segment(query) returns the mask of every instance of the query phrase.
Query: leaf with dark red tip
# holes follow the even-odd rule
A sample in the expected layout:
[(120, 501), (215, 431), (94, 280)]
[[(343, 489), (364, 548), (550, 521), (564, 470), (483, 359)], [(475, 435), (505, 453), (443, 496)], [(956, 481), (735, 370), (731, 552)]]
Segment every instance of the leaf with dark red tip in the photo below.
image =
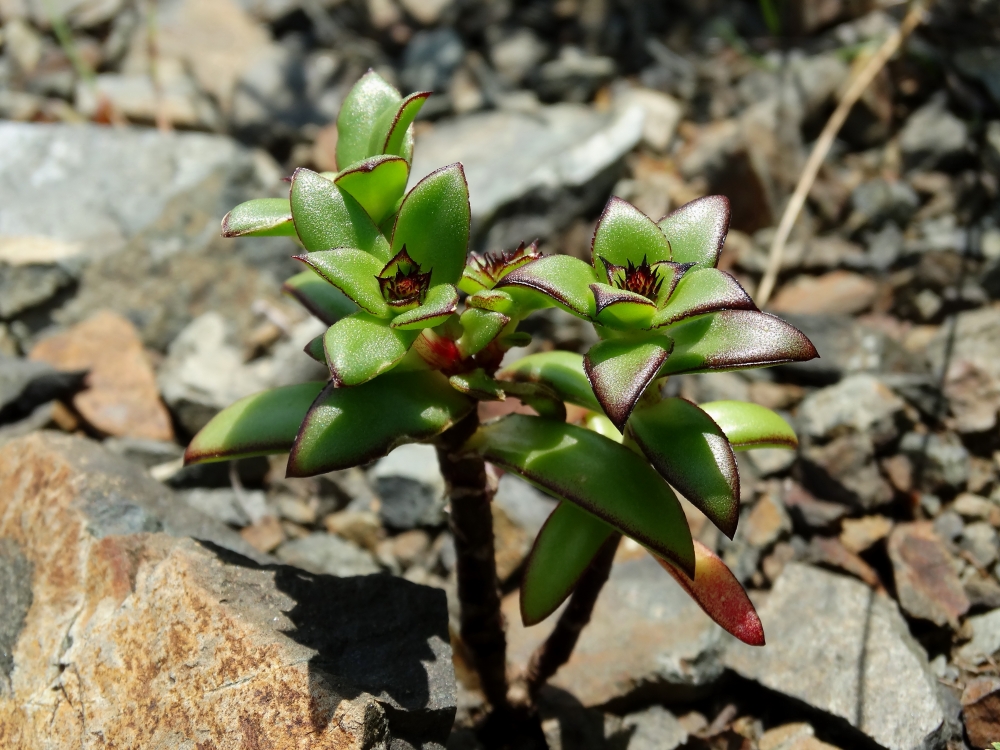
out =
[(672, 260), (681, 263), (696, 263), (704, 267), (716, 267), (729, 228), (730, 208), (728, 199), (720, 194), (701, 198), (683, 205), (660, 220), (657, 224), (670, 243), (672, 251)]
[(590, 285), (595, 301), (595, 315), (598, 322), (609, 327), (624, 330), (647, 327), (656, 310), (655, 303), (642, 295), (605, 284), (594, 283)]
[(605, 277), (605, 262), (618, 266), (626, 266), (629, 261), (638, 266), (644, 259), (650, 263), (671, 260), (670, 243), (654, 222), (633, 205), (617, 197), (612, 197), (606, 205), (595, 230), (592, 249), (593, 266)]
[(277, 388), (243, 398), (218, 413), (195, 435), (185, 453), (184, 460), (186, 465), (281, 453), (290, 450), (303, 420), (312, 403), (323, 388), (325, 383), (305, 383)]
[(600, 412), (601, 408), (584, 369), (583, 357), (577, 353), (560, 350), (532, 354), (516, 360), (496, 374), (499, 379), (517, 382), (540, 383), (550, 387), (564, 401), (578, 405), (595, 412)]
[(383, 265), (380, 261), (368, 253), (352, 248), (338, 248), (293, 256), (309, 266), (329, 284), (337, 288), (353, 301), (358, 307), (378, 317), (387, 318), (393, 313), (384, 299), (377, 277)]
[(460, 392), (477, 400), (503, 401), (507, 398), (500, 382), (487, 375), (483, 369), (476, 369), (471, 372), (453, 375), (448, 379), (451, 386)]
[(288, 462), (288, 476), (301, 477), (324, 473), (366, 463), (385, 455), (401, 444), (429, 440), (444, 431), (469, 413), (474, 407), (474, 401), (457, 392), (441, 373), (432, 371), (390, 373), (353, 388), (326, 387), (312, 404), (295, 439)]
[(739, 401), (724, 400), (701, 404), (701, 408), (720, 426), (735, 451), (759, 448), (782, 448), (795, 449), (798, 445), (797, 435), (787, 421), (773, 411), (757, 404)]
[(266, 198), (251, 200), (240, 204), (234, 208), (222, 219), (222, 236), (229, 238), (247, 236), (296, 236), (289, 201), (284, 198)]
[(695, 267), (684, 274), (670, 298), (653, 316), (651, 326), (658, 327), (676, 323), (684, 319), (714, 311), (725, 309), (757, 310), (756, 305), (739, 283), (729, 274), (714, 268)]
[(395, 156), (374, 156), (339, 174), (334, 181), (340, 188), (346, 191), (359, 202), (376, 225), (380, 224), (392, 214), (404, 193), (409, 173), (409, 166), (403, 158)]
[(773, 315), (761, 312), (737, 310), (710, 313), (676, 325), (665, 331), (675, 344), (672, 354), (661, 370), (661, 375), (707, 371), (721, 371), (773, 365), (789, 362), (810, 360), (818, 356), (815, 347), (802, 332)]
[(519, 475), (557, 497), (574, 503), (658, 554), (667, 557), (693, 573), (694, 561), (691, 537), (681, 506), (673, 492), (645, 459), (626, 447), (584, 428), (543, 418), (514, 414), (482, 426), (467, 443), (467, 447), (482, 454), (485, 459)]
[(679, 398), (667, 398), (654, 405), (636, 407), (628, 423), (636, 442), (658, 472), (682, 495), (700, 510), (731, 539), (735, 533), (739, 517), (739, 476), (735, 457), (725, 434), (712, 418), (696, 405)]
[(310, 269), (302, 272), (286, 280), (281, 290), (295, 299), (311, 313), (323, 322), (329, 325), (357, 311), (357, 305), (337, 288)]
[(598, 282), (597, 274), (593, 267), (579, 259), (563, 255), (553, 255), (543, 257), (514, 270), (503, 278), (496, 286), (500, 288), (512, 286), (524, 287), (545, 294), (562, 307), (582, 317), (593, 318), (595, 314), (595, 301), (590, 285)]
[(409, 162), (411, 156), (408, 152), (406, 141), (410, 126), (432, 92), (417, 92), (405, 98), (401, 103), (381, 144), (381, 153), (403, 157)]
[(358, 386), (391, 369), (402, 360), (420, 332), (390, 328), (388, 321), (371, 316), (364, 312), (358, 312), (332, 325), (324, 335), (324, 349), (332, 380), (337, 387)]
[(667, 337), (647, 338), (639, 339), (627, 338), (603, 340), (591, 347), (584, 359), (585, 370), (594, 392), (604, 411), (619, 430), (623, 429), (637, 401), (649, 383), (654, 379), (671, 352), (672, 342)]
[(431, 287), (428, 291), (425, 301), (417, 307), (396, 316), (390, 325), (394, 328), (404, 330), (418, 330), (439, 325), (445, 321), (450, 315), (456, 311), (459, 298), (457, 289), (450, 284), (441, 284)]
[[(369, 157), (382, 152), (381, 150), (371, 151), (372, 135), (387, 116), (391, 118), (397, 111), (402, 100), (400, 93), (374, 71), (369, 71), (351, 89), (344, 101), (337, 119), (338, 138), (336, 148), (337, 168), (344, 170)], [(382, 134), (383, 141), (388, 128), (384, 126), (379, 130)]]
[(765, 646), (765, 638), (762, 624), (753, 605), (742, 586), (722, 560), (703, 544), (695, 540), (694, 547), (696, 560), (695, 571), (693, 578), (669, 561), (656, 556), (658, 561), (713, 620), (725, 630), (746, 644), (754, 646)]
[(602, 547), (615, 533), (614, 529), (598, 518), (570, 502), (561, 502), (550, 515), (539, 532), (526, 561), (524, 575), (520, 589), (520, 610), (524, 626), (535, 625), (550, 616), (572, 592), (583, 574)]
[(465, 310), (460, 317), (463, 333), (457, 343), (463, 357), (469, 357), (478, 353), (496, 339), (510, 322), (510, 318), (502, 313), (470, 307)]

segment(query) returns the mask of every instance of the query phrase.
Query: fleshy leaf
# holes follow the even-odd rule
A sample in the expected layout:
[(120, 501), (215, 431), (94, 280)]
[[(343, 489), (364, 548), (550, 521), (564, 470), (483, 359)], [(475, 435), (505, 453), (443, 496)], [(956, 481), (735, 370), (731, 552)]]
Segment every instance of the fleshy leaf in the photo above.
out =
[(467, 308), (462, 314), (460, 320), (463, 329), (463, 333), (458, 342), (458, 347), (464, 357), (473, 356), (481, 351), (497, 338), (504, 329), (510, 322), (510, 318), (502, 313), (472, 308)]
[(608, 202), (598, 222), (593, 239), (593, 266), (605, 277), (605, 262), (624, 267), (630, 259), (636, 266), (645, 259), (650, 263), (671, 260), (671, 247), (668, 239), (652, 220), (627, 201), (613, 196)]
[(590, 285), (599, 281), (593, 267), (583, 261), (573, 257), (564, 255), (553, 255), (543, 257), (514, 270), (506, 276), (497, 284), (497, 288), (512, 286), (519, 286), (534, 290), (548, 296), (561, 306), (580, 316), (593, 318), (595, 314), (595, 301)]
[(359, 307), (375, 316), (387, 318), (392, 314), (383, 297), (376, 277), (382, 267), (382, 263), (371, 255), (353, 248), (338, 248), (336, 249), (314, 252), (294, 257), (308, 265), (327, 282), (341, 291)]
[(310, 340), (303, 349), (303, 352), (319, 363), (326, 365), (324, 342), (324, 335), (319, 335)]
[(337, 387), (358, 385), (368, 381), (389, 370), (403, 358), (420, 331), (407, 331), (390, 328), (387, 321), (376, 318), (364, 312), (360, 312), (339, 321), (331, 326), (324, 335), (324, 347), (333, 382)]
[(672, 249), (672, 260), (681, 263), (696, 263), (704, 267), (716, 267), (729, 228), (730, 208), (728, 199), (720, 195), (711, 195), (690, 202), (678, 208), (659, 221), (657, 225), (669, 241)]
[(735, 533), (739, 517), (739, 476), (735, 457), (723, 430), (699, 407), (681, 398), (667, 398), (653, 405), (636, 407), (629, 421), (629, 427), (637, 443), (652, 465), (672, 486), (701, 511), (731, 539)]
[(732, 311), (726, 310), (701, 316), (670, 328), (668, 334), (675, 344), (672, 354), (661, 371), (661, 375), (706, 371), (721, 371), (773, 365), (788, 362), (810, 360), (818, 356), (815, 347), (802, 332), (773, 315), (757, 311), (742, 310)]
[(467, 446), (480, 452), (486, 459), (507, 470), (514, 472), (557, 497), (574, 503), (653, 551), (674, 561), (693, 574), (694, 558), (690, 533), (679, 502), (670, 488), (642, 457), (625, 447), (584, 428), (543, 418), (512, 414), (484, 426), (470, 439)]
[(515, 397), (538, 412), (540, 416), (550, 419), (554, 419), (560, 422), (565, 422), (567, 414), (565, 404), (552, 388), (541, 383), (504, 381), (501, 386), (507, 394)]
[(312, 171), (300, 168), (293, 174), (291, 192), (291, 204), (295, 229), (306, 250), (312, 252), (344, 247), (357, 248), (371, 254), (384, 262), (389, 258), (388, 244), (361, 204), (348, 193), (329, 180)]
[(591, 347), (584, 359), (585, 370), (594, 392), (604, 411), (619, 430), (623, 429), (637, 401), (647, 386), (655, 377), (671, 351), (671, 341), (665, 337), (647, 338), (640, 339), (610, 339), (599, 342)]
[(550, 515), (537, 535), (526, 562), (524, 575), (520, 590), (520, 608), (524, 626), (537, 624), (551, 615), (570, 594), (596, 555), (615, 533), (614, 529), (598, 518), (570, 502), (561, 502)]
[(721, 559), (702, 543), (694, 541), (696, 564), (693, 578), (669, 561), (655, 557), (661, 565), (718, 625), (743, 642), (753, 646), (765, 646), (763, 626), (752, 603), (740, 583)]
[(247, 201), (233, 208), (222, 220), (222, 236), (229, 238), (244, 236), (296, 236), (289, 201), (283, 198), (265, 198)]
[(448, 379), (451, 386), (462, 393), (478, 400), (487, 400), (502, 401), (506, 399), (506, 395), (499, 382), (488, 376), (483, 369), (476, 369), (471, 372), (454, 375)]
[(484, 289), (469, 295), (466, 300), (467, 306), (485, 310), (501, 312), (505, 313), (514, 305), (514, 301), (511, 295), (504, 291), (495, 289), (491, 290)]
[(409, 173), (409, 166), (403, 158), (396, 156), (376, 156), (365, 160), (350, 169), (340, 173), (334, 182), (358, 201), (375, 224), (379, 224), (392, 214), (404, 193)]
[(787, 421), (773, 411), (757, 404), (732, 400), (725, 400), (705, 403), (700, 406), (722, 429), (734, 450), (745, 450), (755, 448), (784, 448), (795, 449), (798, 445), (797, 435)]
[(428, 291), (425, 301), (417, 307), (396, 316), (390, 325), (395, 329), (408, 330), (418, 330), (439, 325), (450, 315), (456, 311), (458, 302), (458, 291), (452, 284), (440, 284), (431, 287)]
[(467, 185), (461, 164), (454, 164), (435, 171), (424, 178), (407, 194), (400, 207), (392, 237), (392, 251), (394, 255), (405, 247), (409, 256), (425, 270), (432, 270), (431, 285), (447, 283), (456, 284), (462, 276), (468, 247), (471, 217)]
[(655, 303), (640, 294), (616, 288), (606, 284), (595, 283), (590, 285), (595, 301), (595, 314), (598, 321), (603, 325), (619, 329), (646, 328), (656, 311)]
[(369, 151), (372, 134), (380, 120), (383, 120), (386, 113), (395, 113), (402, 99), (399, 92), (374, 71), (369, 71), (352, 88), (345, 99), (337, 120), (338, 137), (336, 149), (337, 166), (340, 170), (344, 170), (365, 159), (380, 152)]
[(399, 445), (433, 438), (474, 409), (474, 402), (456, 391), (440, 373), (431, 371), (393, 372), (352, 388), (336, 388), (331, 384), (315, 399), (295, 439), (288, 462), (288, 476), (304, 477), (364, 464), (386, 454)]
[(563, 400), (597, 412), (601, 412), (601, 406), (597, 400), (584, 368), (583, 357), (577, 353), (559, 350), (532, 354), (517, 360), (506, 367), (497, 374), (498, 379), (520, 382), (542, 383), (552, 388)]
[(432, 92), (418, 92), (408, 96), (401, 102), (389, 129), (381, 144), (381, 153), (388, 155), (394, 155), (402, 157), (409, 161), (411, 156), (407, 154), (407, 134), (410, 126)]
[(313, 270), (309, 269), (290, 278), (282, 285), (282, 290), (294, 298), (311, 313), (323, 322), (329, 325), (357, 311), (357, 305), (333, 285), (321, 277)]
[(184, 460), (186, 465), (281, 453), (290, 450), (300, 426), (312, 403), (326, 383), (303, 383), (269, 390), (243, 398), (218, 413), (196, 434), (185, 452)]
[(757, 310), (756, 304), (731, 274), (712, 268), (696, 267), (685, 273), (679, 282), (674, 293), (662, 308), (657, 311), (652, 320), (653, 327), (673, 324), (687, 318), (714, 311), (725, 309)]

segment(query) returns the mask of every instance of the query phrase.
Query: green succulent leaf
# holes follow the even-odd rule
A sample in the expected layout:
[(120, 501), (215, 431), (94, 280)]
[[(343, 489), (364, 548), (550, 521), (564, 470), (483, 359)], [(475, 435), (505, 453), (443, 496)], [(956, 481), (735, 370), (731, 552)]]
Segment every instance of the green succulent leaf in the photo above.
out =
[(707, 547), (696, 540), (694, 546), (696, 562), (693, 576), (679, 569), (670, 561), (654, 556), (661, 565), (699, 605), (711, 619), (732, 635), (748, 645), (765, 646), (765, 638), (762, 624), (751, 601), (740, 583), (721, 559)]
[(425, 301), (417, 307), (396, 316), (390, 325), (395, 329), (404, 330), (417, 330), (436, 326), (440, 324), (457, 310), (457, 306), (459, 298), (457, 290), (452, 284), (441, 284), (431, 287), (428, 291)]
[(284, 198), (266, 198), (251, 200), (240, 204), (231, 210), (222, 220), (222, 236), (229, 238), (247, 236), (295, 236), (295, 232), (289, 200)]
[(554, 390), (541, 383), (503, 381), (502, 387), (506, 394), (515, 397), (532, 408), (542, 417), (564, 422), (567, 416), (565, 404)]
[(366, 211), (374, 224), (379, 225), (388, 217), (392, 215), (404, 193), (409, 173), (409, 166), (405, 160), (397, 156), (374, 156), (339, 174), (333, 182), (356, 199)]
[(704, 197), (688, 203), (678, 208), (659, 221), (657, 225), (669, 241), (672, 249), (672, 260), (681, 263), (695, 263), (704, 267), (716, 267), (729, 228), (730, 208), (728, 199), (720, 194)]
[(484, 289), (469, 295), (466, 300), (466, 305), (472, 307), (484, 310), (495, 311), (505, 313), (509, 311), (514, 305), (514, 298), (508, 293), (497, 289), (490, 290)]
[(391, 309), (383, 297), (376, 277), (383, 265), (378, 259), (363, 251), (351, 248), (339, 248), (314, 252), (294, 257), (308, 265), (327, 282), (341, 291), (361, 309), (378, 317), (387, 318), (391, 316)]
[(671, 246), (664, 234), (652, 220), (628, 202), (613, 196), (607, 204), (595, 230), (593, 242), (593, 263), (603, 280), (607, 280), (607, 262), (617, 266), (626, 266), (630, 260), (637, 266), (645, 259), (650, 263), (671, 260)]
[(324, 336), (320, 335), (315, 337), (303, 348), (303, 352), (316, 361), (322, 364), (327, 365), (325, 357), (324, 340)]
[(460, 392), (477, 400), (504, 401), (506, 397), (502, 384), (486, 374), (483, 369), (476, 369), (471, 372), (454, 375), (449, 378), (450, 385)]
[(593, 267), (579, 259), (563, 255), (553, 255), (543, 257), (516, 269), (507, 275), (497, 284), (497, 288), (514, 286), (527, 288), (548, 296), (560, 306), (582, 317), (593, 318), (595, 314), (595, 301), (590, 285), (598, 282), (597, 274)]
[(433, 172), (419, 182), (405, 197), (400, 207), (392, 237), (392, 254), (397, 254), (405, 247), (408, 254), (424, 270), (432, 270), (431, 284), (456, 284), (461, 279), (466, 260), (471, 218), (467, 184), (462, 166), (454, 164)]
[(372, 135), (380, 121), (384, 120), (387, 113), (391, 116), (397, 111), (402, 99), (398, 91), (375, 72), (369, 71), (352, 88), (345, 99), (337, 120), (338, 136), (336, 154), (338, 167), (343, 170), (381, 151), (370, 151)]
[(664, 306), (657, 310), (652, 319), (652, 327), (670, 325), (691, 317), (723, 309), (757, 310), (756, 305), (739, 283), (729, 274), (714, 268), (696, 267), (685, 273), (678, 283), (676, 289)]
[(391, 328), (386, 320), (380, 319), (361, 311), (339, 321), (329, 328), (324, 335), (325, 358), (329, 366), (332, 380), (337, 387), (360, 385), (391, 369), (403, 358), (420, 331), (408, 331)]
[(661, 370), (661, 375), (695, 372), (732, 370), (773, 365), (788, 362), (811, 360), (818, 356), (815, 348), (808, 338), (797, 329), (773, 315), (752, 310), (723, 310), (698, 317), (671, 327), (667, 332), (676, 344), (671, 356)]
[(385, 262), (389, 257), (389, 248), (386, 240), (360, 203), (348, 193), (329, 180), (312, 171), (299, 168), (293, 175), (291, 191), (291, 206), (296, 231), (306, 250), (312, 252), (344, 247), (356, 248), (369, 253)]
[(590, 285), (595, 301), (595, 317), (601, 324), (612, 328), (624, 330), (647, 327), (656, 312), (655, 303), (642, 295), (605, 284), (594, 283)]
[(570, 502), (561, 502), (550, 515), (537, 536), (527, 559), (520, 591), (520, 609), (524, 626), (536, 625), (553, 613), (575, 588), (579, 580), (601, 548), (614, 536), (616, 542), (620, 539), (613, 528), (598, 518)]
[(401, 103), (394, 116), (385, 136), (378, 145), (380, 149), (379, 153), (404, 157), (408, 162), (412, 155), (408, 152), (407, 135), (410, 131), (410, 126), (432, 92), (417, 92), (406, 97)]
[(599, 413), (601, 409), (585, 371), (583, 357), (577, 353), (559, 350), (530, 354), (515, 361), (496, 374), (499, 379), (517, 382), (540, 383), (549, 387), (564, 401), (578, 405)]
[(725, 434), (711, 417), (694, 404), (679, 398), (668, 398), (652, 405), (641, 405), (634, 410), (628, 423), (634, 439), (655, 469), (682, 495), (700, 510), (731, 539), (735, 533), (739, 517), (739, 475), (735, 457)]
[(721, 400), (702, 404), (701, 408), (716, 422), (723, 431), (734, 450), (746, 450), (754, 448), (784, 448), (795, 449), (798, 445), (797, 435), (787, 421), (771, 410), (756, 404), (732, 400)]
[(312, 314), (326, 324), (331, 325), (338, 320), (357, 311), (358, 307), (350, 298), (310, 268), (290, 278), (282, 285), (282, 290), (301, 304)]
[(537, 417), (513, 414), (481, 427), (468, 443), (468, 447), (478, 451), (489, 461), (524, 478), (561, 499), (571, 501), (656, 553), (673, 561), (692, 574), (694, 570), (694, 556), (691, 536), (680, 504), (669, 487), (644, 459), (626, 447), (584, 428)]
[(281, 453), (290, 450), (300, 426), (310, 406), (325, 385), (324, 383), (304, 383), (281, 387), (245, 397), (218, 413), (195, 435), (185, 453), (184, 460), (186, 465)]
[(654, 379), (671, 352), (672, 342), (666, 337), (620, 338), (601, 341), (591, 347), (584, 359), (585, 372), (604, 411), (619, 430), (623, 430), (636, 403), (648, 384)]
[(352, 388), (337, 388), (330, 385), (322, 391), (311, 406), (294, 441), (288, 463), (288, 477), (305, 477), (367, 463), (386, 454), (401, 444), (429, 440), (444, 431), (469, 413), (476, 403), (456, 391), (441, 373), (433, 371), (393, 372)]
[(502, 313), (469, 307), (463, 312), (460, 319), (463, 330), (462, 335), (458, 341), (458, 347), (463, 357), (469, 357), (478, 353), (495, 340), (510, 322), (510, 318)]

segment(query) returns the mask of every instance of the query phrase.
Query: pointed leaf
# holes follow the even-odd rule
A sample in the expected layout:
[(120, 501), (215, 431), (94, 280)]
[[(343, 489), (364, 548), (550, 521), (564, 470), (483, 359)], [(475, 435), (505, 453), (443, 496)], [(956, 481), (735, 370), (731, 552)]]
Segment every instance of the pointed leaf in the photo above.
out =
[(604, 411), (619, 430), (623, 429), (637, 401), (647, 386), (656, 376), (671, 350), (671, 341), (663, 336), (655, 339), (612, 339), (601, 341), (591, 347), (584, 359), (585, 370), (594, 392)]
[(454, 375), (448, 379), (451, 386), (462, 393), (478, 400), (502, 401), (507, 398), (500, 382), (490, 377), (481, 369), (476, 369), (471, 372)]
[(543, 257), (511, 272), (497, 284), (497, 288), (512, 286), (526, 287), (546, 295), (566, 309), (580, 316), (593, 318), (595, 314), (595, 301), (590, 285), (598, 282), (597, 274), (592, 266), (576, 258), (563, 255), (555, 255)]
[(324, 336), (320, 335), (313, 338), (303, 349), (304, 353), (323, 365), (327, 365), (325, 357), (324, 340)]
[(700, 510), (731, 539), (735, 533), (739, 517), (739, 476), (735, 457), (724, 432), (706, 413), (690, 402), (679, 398), (667, 398), (654, 405), (637, 407), (629, 420), (629, 427), (637, 443), (655, 469), (682, 495)]
[(542, 417), (564, 422), (567, 416), (565, 404), (559, 397), (553, 389), (541, 383), (502, 381), (501, 386), (506, 394), (516, 397), (526, 405), (531, 407)]
[(734, 450), (745, 450), (755, 448), (784, 448), (795, 449), (798, 445), (797, 437), (791, 426), (780, 416), (771, 410), (759, 405), (740, 401), (725, 400), (705, 403), (700, 406), (722, 429)]
[(406, 97), (399, 106), (388, 131), (381, 144), (381, 153), (405, 157), (408, 162), (411, 157), (407, 155), (407, 136), (410, 126), (432, 92), (417, 92)]
[(601, 412), (601, 407), (595, 396), (592, 387), (584, 369), (583, 357), (573, 352), (556, 350), (528, 355), (512, 363), (496, 374), (499, 379), (517, 382), (531, 382), (544, 384), (552, 388), (562, 400), (597, 412)]
[(688, 318), (714, 311), (725, 309), (757, 310), (756, 305), (739, 283), (728, 273), (712, 268), (696, 267), (687, 272), (680, 280), (675, 291), (663, 307), (656, 312), (652, 320), (652, 326), (657, 327), (672, 324)]
[(334, 182), (358, 201), (375, 224), (379, 224), (392, 214), (404, 193), (409, 173), (409, 165), (402, 158), (394, 156), (376, 156), (365, 160), (354, 167), (339, 174)]
[(407, 330), (418, 330), (439, 325), (449, 316), (456, 311), (459, 298), (457, 290), (452, 284), (440, 284), (429, 289), (424, 303), (415, 308), (398, 315), (393, 319), (391, 326), (396, 329)]
[(692, 262), (704, 267), (715, 267), (728, 233), (730, 217), (730, 206), (727, 198), (720, 195), (713, 195), (704, 197), (688, 203), (675, 210), (662, 219), (657, 224), (670, 243), (672, 250), (672, 261), (684, 263)]
[(600, 323), (609, 327), (623, 330), (647, 327), (656, 310), (655, 304), (646, 297), (630, 291), (618, 289), (606, 284), (595, 283), (590, 285), (595, 301), (595, 316)]
[(467, 446), (480, 452), (486, 459), (505, 469), (516, 473), (560, 499), (569, 500), (655, 552), (669, 558), (693, 573), (694, 557), (690, 533), (679, 502), (669, 487), (641, 456), (627, 448), (584, 428), (537, 417), (514, 414), (483, 426), (470, 440)]
[(539, 532), (527, 559), (520, 589), (520, 609), (524, 626), (531, 626), (541, 622), (554, 612), (575, 588), (579, 580), (601, 548), (614, 536), (616, 543), (619, 538), (612, 527), (570, 502), (561, 502), (550, 515)]
[(222, 220), (222, 236), (229, 238), (244, 236), (296, 236), (289, 201), (284, 198), (266, 198), (248, 201), (240, 204), (231, 210)]
[(337, 248), (337, 249), (314, 252), (294, 257), (308, 265), (328, 283), (341, 291), (360, 308), (378, 317), (387, 318), (391, 316), (391, 309), (384, 299), (376, 276), (382, 268), (382, 263), (370, 254), (351, 248)]
[(469, 357), (478, 353), (495, 340), (510, 322), (510, 318), (502, 313), (472, 308), (467, 308), (462, 314), (460, 320), (464, 332), (458, 342), (458, 347), (463, 357)]
[(316, 399), (305, 418), (292, 448), (288, 464), (288, 477), (305, 477), (367, 463), (388, 453), (398, 445), (431, 439), (468, 414), (474, 407), (475, 402), (454, 390), (438, 371), (394, 372), (352, 388), (327, 387)]
[(331, 325), (338, 320), (357, 311), (357, 305), (332, 284), (318, 275), (315, 271), (309, 269), (289, 278), (282, 286), (283, 291), (294, 298), (311, 313), (323, 322)]
[(514, 304), (514, 300), (511, 294), (504, 291), (495, 289), (490, 290), (484, 289), (469, 295), (466, 300), (466, 305), (472, 307), (484, 310), (488, 310), (506, 313)]
[(338, 137), (336, 149), (337, 166), (342, 170), (346, 169), (376, 153), (369, 151), (372, 134), (379, 121), (383, 119), (386, 112), (395, 113), (402, 99), (398, 91), (373, 71), (369, 71), (352, 88), (345, 99), (337, 120)]
[(669, 336), (676, 343), (673, 352), (660, 374), (665, 375), (690, 372), (731, 370), (772, 365), (788, 362), (810, 360), (818, 356), (813, 344), (797, 329), (773, 315), (757, 311), (722, 311), (708, 314), (669, 328)]
[(405, 247), (409, 255), (425, 271), (432, 270), (431, 284), (449, 283), (456, 284), (462, 276), (466, 261), (471, 219), (467, 185), (462, 165), (454, 164), (435, 171), (424, 178), (407, 194), (400, 207), (392, 237), (392, 251), (394, 255)]
[(324, 335), (324, 347), (333, 382), (338, 387), (360, 385), (389, 370), (403, 358), (420, 331), (406, 331), (390, 328), (387, 321), (359, 312), (332, 325)]
[(753, 646), (765, 646), (763, 626), (752, 603), (740, 583), (721, 559), (702, 543), (695, 541), (694, 546), (696, 561), (694, 578), (676, 567), (672, 562), (655, 557), (662, 566), (718, 625), (743, 642)]
[(311, 405), (326, 383), (303, 383), (269, 390), (243, 398), (215, 415), (193, 438), (185, 453), (184, 460), (186, 465), (281, 453), (290, 450), (300, 426)]
[(348, 193), (315, 172), (300, 168), (293, 174), (291, 192), (291, 205), (296, 232), (306, 249), (311, 252), (343, 247), (357, 248), (371, 254), (385, 262), (389, 259), (388, 244), (362, 206)]
[(650, 263), (671, 260), (670, 243), (654, 222), (633, 205), (617, 197), (612, 197), (608, 202), (596, 227), (593, 242), (593, 264), (603, 278), (606, 272), (605, 261), (618, 266), (626, 266), (629, 260), (638, 265), (645, 259)]

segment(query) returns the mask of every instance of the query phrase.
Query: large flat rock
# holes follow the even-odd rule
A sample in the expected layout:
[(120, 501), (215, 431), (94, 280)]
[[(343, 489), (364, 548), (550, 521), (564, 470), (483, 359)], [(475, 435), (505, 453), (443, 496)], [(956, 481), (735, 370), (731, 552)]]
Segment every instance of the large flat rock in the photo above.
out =
[(189, 507), (120, 458), (83, 439), (41, 432), (0, 448), (0, 703), (0, 747), (45, 749), (114, 747), (323, 748), (378, 748), (437, 747), (449, 734), (455, 711), (455, 691), (444, 593), (387, 576), (336, 577), (310, 574), (289, 566), (261, 565), (238, 536)]

